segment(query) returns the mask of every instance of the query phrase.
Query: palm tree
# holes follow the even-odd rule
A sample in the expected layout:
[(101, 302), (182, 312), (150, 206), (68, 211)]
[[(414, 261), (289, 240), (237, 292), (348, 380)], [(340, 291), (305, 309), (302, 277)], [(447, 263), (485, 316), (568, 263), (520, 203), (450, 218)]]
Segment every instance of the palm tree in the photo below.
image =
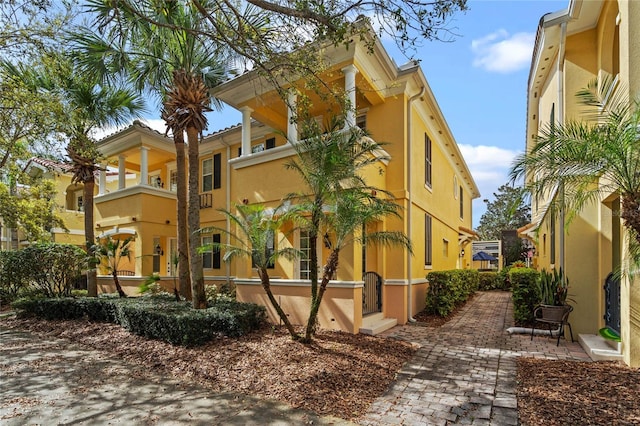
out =
[(130, 244), (133, 240), (133, 237), (127, 237), (125, 240), (113, 239), (109, 236), (102, 239), (98, 239), (96, 244), (93, 250), (97, 261), (103, 265), (112, 276), (118, 293), (121, 298), (127, 297), (119, 282), (118, 275), (118, 268), (122, 259), (127, 258), (125, 259), (131, 260), (131, 255)]
[[(81, 34), (75, 34), (74, 39), (85, 54), (85, 72), (99, 72), (102, 79), (109, 78), (109, 71), (123, 72), (142, 89), (150, 89), (161, 97), (163, 105), (162, 116), (173, 135), (176, 149), (177, 173), (177, 209), (180, 292), (184, 297), (191, 297), (195, 308), (206, 308), (202, 260), (197, 251), (200, 244), (195, 234), (200, 227), (199, 173), (199, 141), (207, 125), (206, 112), (211, 111), (211, 104), (217, 107), (220, 103), (209, 95), (209, 89), (223, 81), (227, 75), (225, 62), (217, 46), (211, 43), (205, 43), (190, 31), (201, 29), (204, 22), (194, 7), (182, 2), (167, 2), (159, 9), (149, 2), (140, 2), (119, 9), (114, 4), (93, 0), (88, 2), (90, 11), (96, 14), (100, 29), (108, 37), (104, 38), (88, 30)], [(189, 180), (187, 193), (187, 174), (185, 168), (185, 133), (188, 143)], [(157, 26), (139, 16), (150, 16), (154, 20), (167, 23), (169, 27)]]
[[(337, 270), (340, 252), (346, 245), (355, 242), (362, 244), (379, 243), (389, 246), (399, 245), (411, 250), (411, 242), (402, 232), (378, 232), (365, 235), (363, 231), (367, 224), (374, 223), (390, 215), (399, 217), (399, 207), (393, 200), (392, 194), (379, 188), (368, 185), (361, 174), (365, 168), (373, 167), (383, 158), (380, 144), (369, 138), (360, 128), (340, 129), (338, 122), (334, 120), (327, 132), (323, 132), (313, 121), (308, 122), (304, 133), (308, 136), (294, 146), (298, 156), (286, 163), (286, 167), (297, 172), (307, 187), (307, 193), (290, 194), (289, 198), (301, 200), (301, 210), (307, 212), (299, 219), (304, 221), (310, 237), (310, 259), (311, 305), (303, 342), (310, 342), (315, 331), (318, 312), (327, 286)], [(322, 277), (318, 277), (318, 256), (316, 245), (319, 234), (332, 234), (331, 252), (324, 266)]]
[[(33, 87), (55, 94), (62, 99), (62, 115), (59, 119), (59, 131), (69, 139), (67, 150), (72, 162), (72, 183), (83, 183), (83, 196), (85, 243), (90, 258), (94, 257), (92, 251), (95, 239), (93, 209), (93, 201), (95, 186), (95, 175), (99, 168), (97, 164), (100, 155), (91, 136), (92, 132), (103, 127), (123, 124), (144, 111), (144, 103), (136, 92), (126, 87), (121, 87), (102, 85), (88, 75), (84, 74), (77, 68), (75, 63), (58, 55), (51, 55), (45, 65), (39, 68), (30, 68), (19, 64), (11, 67), (16, 76), (21, 76), (25, 82)], [(97, 280), (95, 268), (90, 268), (88, 275), (88, 296), (97, 296)]]
[(219, 227), (204, 228), (201, 232), (208, 233), (214, 230), (220, 231), (230, 235), (235, 243), (230, 245), (218, 243), (214, 243), (211, 247), (203, 246), (200, 250), (221, 250), (225, 252), (223, 259), (227, 263), (237, 258), (252, 259), (252, 266), (256, 268), (263, 288), (276, 312), (294, 340), (300, 339), (289, 319), (274, 296), (270, 286), (269, 267), (282, 257), (291, 260), (300, 256), (300, 252), (290, 247), (275, 247), (271, 250), (273, 240), (284, 224), (295, 220), (300, 216), (295, 208), (280, 206), (275, 209), (268, 209), (260, 204), (236, 205), (237, 215), (224, 209), (218, 209), (236, 228), (236, 233)]
[(534, 197), (546, 197), (560, 187), (562, 193), (552, 199), (550, 206), (555, 210), (564, 209), (568, 222), (587, 205), (598, 201), (612, 193), (619, 193), (621, 197), (621, 216), (632, 237), (630, 249), (636, 263), (640, 262), (640, 252), (633, 249), (640, 245), (640, 103), (629, 99), (627, 89), (613, 80), (607, 78), (591, 82), (588, 87), (577, 94), (579, 101), (585, 108), (584, 120), (570, 120), (564, 123), (551, 123), (541, 131), (536, 144), (531, 151), (517, 157), (511, 169), (511, 178), (515, 180), (530, 177), (524, 186)]

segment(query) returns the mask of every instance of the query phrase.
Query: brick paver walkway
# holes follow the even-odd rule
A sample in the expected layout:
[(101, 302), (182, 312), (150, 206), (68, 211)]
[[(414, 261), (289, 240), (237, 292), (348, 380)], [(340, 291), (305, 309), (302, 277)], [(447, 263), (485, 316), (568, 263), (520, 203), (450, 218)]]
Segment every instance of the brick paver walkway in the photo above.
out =
[(516, 357), (523, 356), (563, 359), (590, 360), (578, 344), (562, 340), (556, 348), (556, 340), (537, 335), (532, 342), (529, 335), (509, 335), (505, 330), (514, 324), (510, 292), (479, 292), (454, 318), (440, 328), (430, 328), (411, 325), (393, 328), (384, 334), (388, 337), (397, 338), (420, 344), (420, 348), (412, 360), (405, 365), (388, 391), (374, 402), (361, 423), (367, 425), (445, 425), (455, 424), (517, 425), (516, 372)]

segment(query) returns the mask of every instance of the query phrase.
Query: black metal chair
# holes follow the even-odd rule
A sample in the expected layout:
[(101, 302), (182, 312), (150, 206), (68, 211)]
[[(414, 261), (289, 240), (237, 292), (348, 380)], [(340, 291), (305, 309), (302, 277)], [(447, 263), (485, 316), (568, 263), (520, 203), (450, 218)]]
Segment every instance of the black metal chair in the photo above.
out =
[(554, 325), (559, 327), (557, 343), (557, 346), (559, 346), (560, 337), (564, 335), (564, 327), (566, 324), (569, 328), (571, 337), (571, 342), (574, 342), (571, 325), (568, 320), (569, 314), (573, 311), (573, 307), (570, 305), (557, 306), (539, 305), (534, 310), (534, 322), (531, 333), (531, 340), (533, 340), (534, 332), (536, 323), (548, 324), (550, 336), (553, 337), (552, 328)]

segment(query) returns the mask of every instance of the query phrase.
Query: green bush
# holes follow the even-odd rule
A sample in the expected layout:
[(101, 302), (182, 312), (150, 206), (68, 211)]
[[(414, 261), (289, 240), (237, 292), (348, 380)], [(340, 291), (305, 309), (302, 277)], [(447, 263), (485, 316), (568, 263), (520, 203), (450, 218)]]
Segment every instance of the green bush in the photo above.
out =
[(14, 251), (0, 251), (0, 304), (10, 303), (18, 297), (20, 291), (28, 286), (29, 282), (29, 267), (26, 263), (27, 260), (22, 250)]
[(539, 302), (540, 296), (537, 282), (539, 273), (535, 270), (528, 268), (513, 268), (509, 274), (510, 281), (512, 286), (514, 314), (514, 320), (517, 325), (529, 325), (533, 320), (533, 311), (535, 307)]
[(484, 291), (503, 289), (504, 285), (503, 286), (504, 281), (499, 277), (498, 273), (494, 272), (479, 272), (479, 290)]
[(232, 301), (218, 303), (213, 307), (202, 310), (193, 310), (188, 302), (175, 302), (170, 294), (124, 299), (110, 297), (92, 298), (53, 298), (37, 300), (24, 299), (14, 302), (13, 307), (18, 310), (18, 316), (35, 316), (50, 320), (59, 319), (77, 319), (84, 318), (94, 321), (115, 323), (136, 334), (149, 338), (163, 340), (176, 345), (192, 346), (204, 344), (217, 335), (236, 337), (246, 334), (261, 327), (266, 319), (266, 312), (264, 307), (253, 304), (249, 304)]
[(448, 271), (442, 271), (432, 272), (427, 275), (429, 286), (426, 299), (426, 311), (430, 314), (436, 314), (443, 317), (447, 316), (458, 306), (465, 302), (479, 287), (479, 273), (475, 270), (452, 270)]
[(34, 244), (22, 250), (23, 254), (22, 263), (28, 270), (28, 278), (29, 282), (44, 293), (48, 297), (70, 296), (73, 285), (87, 265), (87, 257), (85, 252), (79, 247), (69, 244), (45, 243), (47, 244)]

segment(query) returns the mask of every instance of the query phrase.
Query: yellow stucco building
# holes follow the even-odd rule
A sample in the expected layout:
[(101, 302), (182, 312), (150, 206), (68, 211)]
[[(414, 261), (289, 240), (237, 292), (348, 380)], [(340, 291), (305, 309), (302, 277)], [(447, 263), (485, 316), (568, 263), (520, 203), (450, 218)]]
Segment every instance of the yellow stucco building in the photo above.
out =
[[(476, 235), (472, 230), (472, 199), (479, 197), (479, 191), (418, 63), (396, 66), (379, 41), (374, 41), (371, 53), (362, 42), (351, 43), (349, 47), (328, 47), (323, 53), (330, 61), (321, 78), (326, 85), (343, 88), (353, 108), (343, 117), (345, 126), (364, 126), (374, 140), (387, 143), (384, 148), (389, 159), (381, 158), (377, 166), (366, 172), (366, 179), (373, 185), (391, 192), (402, 209), (402, 219), (389, 218), (373, 226), (380, 230), (399, 230), (410, 236), (414, 246), (414, 256), (402, 249), (351, 247), (341, 252), (340, 266), (334, 281), (330, 283), (319, 317), (321, 326), (353, 332), (376, 332), (397, 323), (403, 324), (424, 307), (427, 287), (426, 275), (431, 271), (470, 267), (472, 250), (462, 251)], [(287, 194), (304, 190), (296, 172), (285, 169), (284, 163), (295, 154), (293, 146), (301, 136), (294, 119), (300, 91), (289, 90), (285, 101), (274, 88), (254, 72), (249, 72), (218, 87), (212, 92), (214, 96), (242, 113), (242, 123), (204, 137), (200, 146), (200, 203), (201, 227), (230, 228), (218, 208), (231, 209), (238, 203), (278, 205)], [(135, 235), (133, 277), (125, 277), (123, 284), (136, 282), (155, 271), (171, 286), (176, 272), (170, 260), (176, 249), (176, 169), (175, 150), (172, 140), (135, 121), (130, 127), (101, 139), (98, 145), (108, 164), (117, 169), (120, 176), (114, 189), (109, 189), (104, 175), (99, 176), (95, 204), (96, 235)], [(309, 308), (308, 262), (304, 259), (290, 261), (281, 259), (271, 271), (273, 290), (294, 323), (303, 323)], [(212, 251), (202, 255), (206, 282), (235, 282), (238, 299), (268, 305), (250, 260), (224, 264), (219, 253)], [(307, 250), (309, 240), (304, 231), (275, 235), (273, 242)], [(326, 121), (336, 106), (312, 94), (311, 116)], [(227, 240), (224, 233), (201, 234), (202, 244)], [(322, 260), (330, 253), (322, 241), (318, 242)], [(123, 177), (132, 173), (137, 177), (132, 185)]]
[[(570, 292), (575, 300), (574, 309), (570, 319), (573, 329), (580, 334), (580, 342), (593, 358), (619, 358), (634, 366), (640, 365), (640, 289), (637, 283), (631, 283), (628, 275), (623, 276), (621, 284), (610, 278), (607, 291), (602, 289), (610, 273), (619, 269), (625, 257), (625, 230), (619, 218), (620, 198), (616, 192), (612, 192), (586, 208), (565, 228), (560, 214), (553, 221), (547, 209), (549, 199), (532, 199), (532, 223), (520, 229), (521, 235), (525, 235), (536, 242), (536, 262), (539, 267), (550, 268), (562, 267), (570, 280)], [(539, 129), (550, 122), (583, 119), (575, 94), (595, 79), (610, 76), (629, 89), (629, 99), (637, 98), (640, 93), (640, 2), (620, 0), (570, 0), (568, 9), (543, 16), (539, 23), (528, 85), (527, 136), (526, 146), (529, 151), (534, 145)], [(609, 344), (597, 336), (599, 329), (609, 326), (620, 333), (622, 342)]]

